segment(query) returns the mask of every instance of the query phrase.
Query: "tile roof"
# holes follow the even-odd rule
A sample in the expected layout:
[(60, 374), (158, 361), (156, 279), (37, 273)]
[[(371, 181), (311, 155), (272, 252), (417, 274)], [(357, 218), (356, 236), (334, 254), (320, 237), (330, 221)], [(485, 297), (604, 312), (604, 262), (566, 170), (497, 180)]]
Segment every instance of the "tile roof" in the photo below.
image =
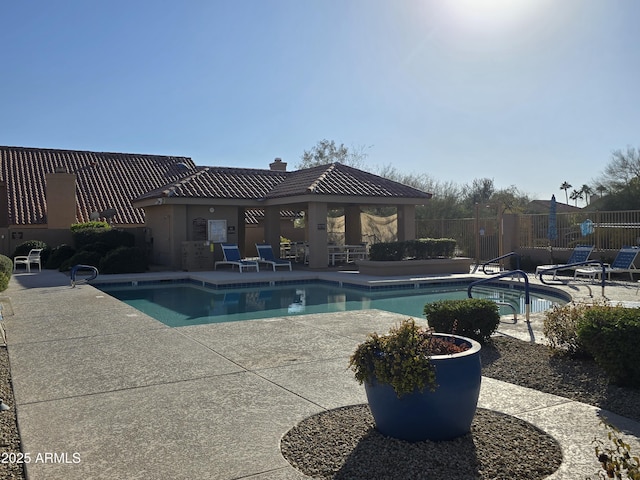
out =
[(45, 175), (59, 169), (77, 175), (77, 208), (76, 217), (78, 222), (89, 221), (91, 212), (100, 212), (113, 207), (117, 212), (112, 221), (117, 224), (144, 224), (144, 210), (132, 207), (131, 200), (144, 193), (181, 178), (196, 169), (194, 162), (186, 157), (61, 150), (0, 146), (0, 180), (7, 183), (9, 225), (46, 224)]
[(430, 194), (385, 178), (338, 163), (334, 163), (291, 172), (256, 169), (249, 169), (225, 167), (204, 167), (197, 172), (176, 182), (141, 196), (136, 200), (140, 200), (167, 196), (189, 198), (232, 199), (247, 199), (260, 200), (299, 196), (320, 195), (392, 198), (412, 198), (427, 199), (432, 198)]
[(304, 195), (327, 195), (373, 197), (390, 198), (416, 198), (429, 199), (432, 195), (400, 183), (339, 163), (334, 163), (296, 171), (289, 174), (286, 180), (270, 191), (267, 198), (274, 198)]
[(140, 196), (136, 200), (161, 197), (201, 198), (218, 199), (238, 199), (259, 200), (265, 198), (272, 189), (285, 180), (288, 172), (259, 169), (236, 168), (226, 167), (200, 167), (197, 172), (174, 182)]
[[(8, 219), (10, 225), (46, 224), (47, 220), (45, 192), (45, 175), (60, 170), (76, 174), (76, 222), (85, 222), (91, 220), (91, 213), (113, 209), (117, 211), (112, 221), (120, 225), (144, 224), (144, 210), (132, 206), (132, 201), (164, 197), (243, 200), (249, 209), (252, 202), (298, 196), (326, 196), (429, 199), (432, 195), (413, 188), (339, 163), (329, 164), (291, 172), (274, 170), (222, 167), (199, 167), (188, 157), (62, 150), (0, 146), (0, 181), (7, 183)], [(247, 221), (254, 222), (260, 214), (245, 214)]]

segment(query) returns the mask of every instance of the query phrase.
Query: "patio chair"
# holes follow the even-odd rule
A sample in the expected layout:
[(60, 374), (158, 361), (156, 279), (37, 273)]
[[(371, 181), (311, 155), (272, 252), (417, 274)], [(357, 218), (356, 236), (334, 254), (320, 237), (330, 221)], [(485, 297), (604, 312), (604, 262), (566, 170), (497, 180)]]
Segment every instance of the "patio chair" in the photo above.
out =
[(40, 249), (31, 249), (27, 256), (16, 256), (14, 259), (14, 273), (17, 269), (17, 265), (25, 265), (27, 273), (30, 273), (32, 263), (38, 265), (38, 270), (41, 271), (41, 253), (43, 249), (39, 248)]
[(258, 262), (256, 260), (242, 259), (238, 246), (235, 244), (222, 244), (224, 260), (216, 261), (214, 265), (214, 270), (217, 270), (218, 265), (231, 265), (232, 267), (237, 266), (240, 272), (249, 269), (259, 270)]
[[(611, 273), (629, 273), (631, 282), (633, 279), (633, 273), (640, 273), (640, 269), (635, 266), (635, 262), (636, 258), (640, 252), (640, 248), (636, 246), (623, 246), (619, 251), (611, 264), (604, 264), (607, 279), (610, 281)], [(573, 277), (582, 276), (587, 276), (591, 278), (600, 278), (602, 274), (602, 269), (598, 267), (586, 267), (582, 268), (577, 268)]]
[[(546, 269), (557, 267), (561, 267), (564, 265), (568, 265), (583, 262), (588, 260), (594, 248), (594, 245), (577, 245), (574, 249), (571, 255), (566, 264), (540, 265), (536, 267), (536, 276), (542, 271)], [(553, 271), (553, 278), (555, 279), (558, 271), (563, 269), (562, 268), (558, 268)], [(572, 267), (568, 267), (565, 269), (572, 269)]]
[(291, 272), (292, 268), (291, 261), (281, 259), (274, 256), (273, 250), (271, 244), (256, 244), (256, 248), (258, 255), (258, 263), (264, 263), (272, 266), (274, 272), (276, 271), (276, 267), (283, 267), (288, 268)]

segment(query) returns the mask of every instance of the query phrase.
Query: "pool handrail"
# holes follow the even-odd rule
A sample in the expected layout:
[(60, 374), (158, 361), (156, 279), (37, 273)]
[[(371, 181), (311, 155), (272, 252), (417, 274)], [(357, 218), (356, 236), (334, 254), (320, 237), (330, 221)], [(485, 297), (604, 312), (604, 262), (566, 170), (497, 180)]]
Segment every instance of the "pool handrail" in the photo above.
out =
[(470, 283), (467, 289), (467, 293), (469, 298), (473, 298), (471, 291), (474, 286), (492, 281), (500, 278), (517, 275), (521, 275), (524, 279), (525, 301), (525, 314), (526, 322), (529, 323), (530, 311), (530, 303), (529, 280), (527, 273), (522, 270), (518, 269), (491, 276), (493, 277), (480, 279)]
[(512, 256), (516, 256), (516, 270), (520, 270), (520, 259), (521, 257), (519, 253), (513, 251), (498, 257), (494, 258), (474, 267), (472, 273), (475, 273), (480, 266), (482, 267), (482, 272), (488, 275), (494, 272), (486, 272), (485, 267), (490, 264), (508, 257)]
[[(71, 287), (74, 288), (81, 281), (87, 283), (92, 280), (96, 279), (99, 273), (97, 268), (91, 265), (77, 264), (71, 268), (70, 275)], [(89, 276), (78, 281), (76, 278), (79, 271), (86, 271), (90, 272)]]
[(542, 269), (538, 273), (539, 278), (541, 282), (546, 285), (554, 285), (546, 282), (543, 278), (543, 274), (551, 272), (555, 272), (559, 270), (563, 270), (572, 269), (573, 267), (591, 265), (599, 265), (601, 269), (601, 281), (602, 297), (605, 297), (605, 283), (606, 265), (603, 261), (599, 260), (585, 260), (587, 261), (578, 262), (569, 264), (557, 265)]

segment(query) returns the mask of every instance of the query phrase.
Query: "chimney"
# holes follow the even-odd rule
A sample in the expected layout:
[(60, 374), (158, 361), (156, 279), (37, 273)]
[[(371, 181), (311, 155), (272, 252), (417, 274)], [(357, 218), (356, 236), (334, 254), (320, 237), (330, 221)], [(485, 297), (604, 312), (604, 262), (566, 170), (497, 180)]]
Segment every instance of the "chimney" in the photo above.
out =
[(287, 164), (286, 162), (282, 162), (282, 159), (278, 157), (279, 158), (275, 158), (273, 162), (268, 166), (270, 166), (270, 170), (275, 171), (286, 171)]
[(46, 197), (47, 219), (48, 228), (53, 229), (68, 229), (70, 225), (76, 222), (76, 175), (67, 173), (49, 173), (45, 175), (46, 188), (45, 193)]

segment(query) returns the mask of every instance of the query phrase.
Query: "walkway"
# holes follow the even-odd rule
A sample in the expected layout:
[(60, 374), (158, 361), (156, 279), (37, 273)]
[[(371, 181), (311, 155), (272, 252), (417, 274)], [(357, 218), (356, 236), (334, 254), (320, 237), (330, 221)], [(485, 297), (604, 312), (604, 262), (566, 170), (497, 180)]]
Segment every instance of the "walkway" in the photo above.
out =
[[(46, 270), (39, 274), (16, 274), (2, 297), (14, 388), (24, 452), (30, 453), (33, 462), (26, 467), (30, 480), (143, 479), (216, 479), (289, 480), (307, 478), (288, 465), (279, 452), (279, 438), (301, 419), (327, 409), (366, 402), (364, 391), (346, 368), (349, 355), (370, 330), (384, 331), (402, 316), (378, 311), (362, 311), (170, 328), (87, 285), (70, 288), (68, 276)], [(479, 406), (511, 414), (532, 423), (553, 435), (563, 445), (564, 463), (551, 479), (576, 479), (595, 474), (598, 468), (591, 443), (595, 435), (602, 436), (597, 408), (484, 377)], [(200, 275), (246, 280), (257, 275), (266, 278), (296, 278), (316, 272), (214, 273)], [(640, 424), (608, 413), (607, 418), (627, 432), (635, 453), (640, 452)], [(612, 299), (640, 301), (634, 284), (607, 288), (607, 293)], [(506, 332), (526, 338), (531, 334), (521, 321)], [(48, 452), (56, 462), (36, 463), (33, 459)], [(533, 319), (534, 334), (539, 336), (540, 319)], [(354, 275), (342, 272), (330, 272), (326, 275)], [(575, 293), (584, 294), (582, 286)]]

